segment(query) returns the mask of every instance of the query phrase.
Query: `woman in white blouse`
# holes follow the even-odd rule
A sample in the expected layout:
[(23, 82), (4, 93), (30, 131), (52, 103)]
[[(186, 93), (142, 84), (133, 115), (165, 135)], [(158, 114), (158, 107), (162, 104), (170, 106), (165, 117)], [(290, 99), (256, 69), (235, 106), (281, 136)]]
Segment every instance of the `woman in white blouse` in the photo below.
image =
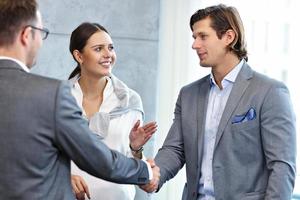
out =
[[(83, 23), (76, 28), (72, 33), (70, 41), (70, 51), (78, 65), (71, 74), (69, 78), (73, 86), (72, 92), (79, 106), (82, 108), (83, 116), (88, 120), (90, 129), (96, 134), (111, 148), (131, 157), (141, 158), (143, 145), (151, 138), (157, 127), (155, 122), (151, 122), (141, 127), (143, 119), (143, 110), (140, 96), (111, 73), (112, 68), (115, 62), (116, 58), (112, 40), (106, 29), (101, 25), (94, 23)], [(96, 178), (80, 170), (76, 165), (72, 163), (72, 186), (77, 199), (85, 199), (85, 194), (89, 198), (111, 200), (133, 200), (135, 195), (135, 187), (132, 185), (122, 185), (109, 182)]]

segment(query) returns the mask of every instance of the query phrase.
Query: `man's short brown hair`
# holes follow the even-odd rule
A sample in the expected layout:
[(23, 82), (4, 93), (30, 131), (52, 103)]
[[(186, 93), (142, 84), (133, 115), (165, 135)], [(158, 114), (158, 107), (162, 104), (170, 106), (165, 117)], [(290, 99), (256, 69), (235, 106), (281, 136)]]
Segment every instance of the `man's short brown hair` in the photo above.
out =
[(25, 26), (29, 24), (31, 24), (35, 22), (37, 18), (37, 15), (36, 15), (38, 7), (36, 0), (1, 0), (0, 3), (0, 46), (7, 46), (13, 44), (16, 38), (19, 31)]

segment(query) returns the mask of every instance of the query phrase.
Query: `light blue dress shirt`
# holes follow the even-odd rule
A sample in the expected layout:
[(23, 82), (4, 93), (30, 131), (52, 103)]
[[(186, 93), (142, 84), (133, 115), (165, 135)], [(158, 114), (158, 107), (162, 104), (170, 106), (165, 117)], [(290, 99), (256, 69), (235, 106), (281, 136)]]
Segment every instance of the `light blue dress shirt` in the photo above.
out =
[(230, 71), (224, 78), (221, 83), (223, 89), (220, 89), (216, 83), (214, 78), (212, 74), (210, 76), (211, 84), (207, 109), (205, 128), (204, 139), (204, 151), (202, 159), (201, 172), (201, 176), (199, 181), (198, 200), (215, 200), (214, 187), (213, 181), (212, 166), (213, 156), (215, 144), (216, 136), (221, 118), (229, 96), (236, 78), (244, 63), (243, 59), (239, 64)]

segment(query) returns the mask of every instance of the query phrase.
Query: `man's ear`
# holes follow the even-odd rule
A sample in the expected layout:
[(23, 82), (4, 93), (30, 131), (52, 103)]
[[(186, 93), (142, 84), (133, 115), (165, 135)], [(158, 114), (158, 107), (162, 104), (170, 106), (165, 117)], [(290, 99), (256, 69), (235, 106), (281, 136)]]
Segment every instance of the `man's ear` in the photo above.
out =
[(236, 36), (235, 32), (231, 29), (230, 29), (228, 30), (227, 30), (225, 34), (222, 36), (225, 37), (225, 41), (227, 45), (233, 44), (231, 43), (235, 40)]
[(83, 63), (82, 56), (82, 55), (77, 49), (72, 52), (72, 53), (74, 57), (79, 64), (82, 64)]
[(27, 27), (22, 30), (24, 31), (21, 31), (19, 36), (20, 38), (21, 43), (26, 46), (28, 46), (30, 42), (33, 38), (32, 28), (31, 27)]

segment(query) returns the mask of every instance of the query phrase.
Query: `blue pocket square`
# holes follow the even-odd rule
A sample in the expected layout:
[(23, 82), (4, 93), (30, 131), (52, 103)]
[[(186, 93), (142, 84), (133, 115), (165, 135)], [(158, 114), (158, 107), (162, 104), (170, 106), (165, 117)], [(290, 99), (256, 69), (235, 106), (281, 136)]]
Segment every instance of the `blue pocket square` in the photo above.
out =
[(232, 119), (232, 124), (245, 122), (248, 121), (254, 120), (256, 117), (256, 113), (255, 109), (251, 107), (246, 113), (242, 115), (238, 115), (234, 116), (233, 121)]

